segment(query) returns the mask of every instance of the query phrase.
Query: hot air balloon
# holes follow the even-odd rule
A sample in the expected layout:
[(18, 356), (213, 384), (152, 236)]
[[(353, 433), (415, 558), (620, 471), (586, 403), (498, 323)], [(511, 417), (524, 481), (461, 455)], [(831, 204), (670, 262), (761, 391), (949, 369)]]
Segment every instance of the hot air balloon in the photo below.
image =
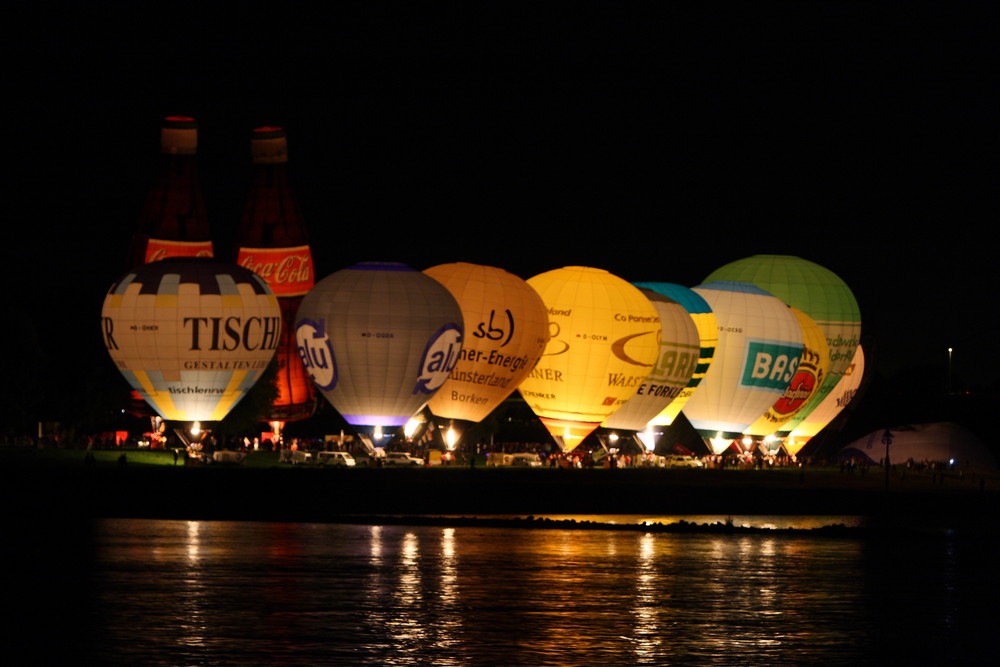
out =
[(836, 385), (851, 362), (860, 340), (861, 326), (860, 310), (853, 294), (845, 282), (830, 270), (815, 263), (795, 256), (763, 254), (749, 257), (729, 263), (715, 270), (706, 278), (705, 282), (720, 280), (749, 282), (772, 294), (788, 305), (802, 311), (815, 321), (826, 336), (830, 355), (829, 371), (818, 391), (787, 425), (792, 429), (799, 420), (805, 419)]
[(828, 347), (824, 334), (810, 317), (796, 308), (790, 308), (798, 320), (803, 332), (803, 354), (794, 376), (782, 396), (768, 409), (766, 413), (747, 428), (745, 434), (765, 439), (765, 448), (772, 454), (776, 454), (781, 445), (781, 439), (785, 434), (782, 429), (812, 397), (822, 384), (829, 366), (829, 356)]
[(669, 297), (684, 307), (694, 322), (700, 338), (700, 355), (698, 365), (688, 384), (675, 399), (668, 404), (650, 423), (654, 425), (670, 425), (681, 411), (706, 374), (715, 353), (719, 337), (716, 319), (709, 305), (702, 296), (687, 287), (678, 284), (662, 282), (640, 282), (634, 284), (640, 288), (649, 289)]
[(460, 358), (440, 390), (429, 399), (427, 407), (434, 416), (451, 421), (446, 443), (453, 449), (466, 424), (482, 421), (513, 392), (541, 357), (548, 339), (548, 313), (539, 295), (526, 281), (500, 268), (460, 262), (431, 267), (423, 271), (447, 288), (462, 309), (466, 332)]
[(806, 444), (841, 413), (854, 398), (860, 387), (864, 377), (865, 361), (863, 350), (859, 344), (854, 354), (852, 362), (842, 374), (841, 379), (834, 388), (786, 437), (784, 445), (790, 456), (796, 456)]
[(683, 409), (684, 415), (717, 455), (729, 447), (733, 439), (741, 437), (747, 427), (767, 411), (783, 393), (794, 376), (802, 355), (803, 335), (797, 319), (786, 305), (765, 291), (747, 283), (719, 281), (692, 288), (709, 303), (718, 323), (719, 341), (715, 356), (703, 381)]
[(242, 267), (210, 258), (177, 258), (141, 265), (114, 283), (104, 300), (102, 315), (105, 346), (118, 368), (130, 384), (164, 420), (178, 422), (214, 422), (222, 419), (257, 381), (275, 354), (280, 335), (281, 315), (276, 298), (262, 278)]
[(699, 333), (694, 321), (683, 306), (667, 296), (648, 289), (639, 289), (653, 304), (659, 316), (661, 328), (660, 350), (657, 361), (637, 392), (604, 420), (602, 428), (633, 433), (649, 451), (655, 449), (655, 433), (645, 432), (649, 422), (662, 412), (689, 385), (691, 378), (699, 364), (701, 346)]
[(300, 304), (296, 320), (296, 338), (303, 363), (321, 393), (372, 450), (383, 446), (386, 439), (408, 422), (441, 387), (458, 361), (463, 342), (463, 319), (461, 309), (448, 290), (435, 279), (402, 263), (364, 262), (338, 271), (317, 282)]
[(550, 338), (543, 355), (536, 366), (518, 387), (521, 395), (564, 452), (570, 452), (605, 419), (635, 393), (652, 369), (659, 353), (660, 326), (658, 312), (638, 288), (604, 270), (588, 267), (570, 266), (535, 275), (527, 281), (538, 293), (548, 309)]

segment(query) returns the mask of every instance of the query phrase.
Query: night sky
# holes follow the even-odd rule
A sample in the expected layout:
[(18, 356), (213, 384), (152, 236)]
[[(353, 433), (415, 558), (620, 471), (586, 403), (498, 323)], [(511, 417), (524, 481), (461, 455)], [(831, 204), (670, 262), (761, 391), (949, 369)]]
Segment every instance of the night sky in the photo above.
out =
[(953, 375), (963, 386), (996, 387), (1000, 372), (991, 315), (997, 285), (993, 228), (997, 215), (997, 8), (991, 3), (788, 2), (336, 3), (322, 13), (289, 15), (251, 4), (225, 12), (182, 1), (139, 13), (128, 3), (58, 3), (11, 14), (4, 38), (6, 184), (9, 303), (35, 325), (45, 354), (66, 357), (57, 376), (70, 378), (101, 357), (98, 321), (103, 293), (125, 269), (127, 247), (155, 165), (160, 120), (167, 115), (194, 115), (200, 126), (200, 169), (219, 256), (230, 254), (249, 174), (249, 132), (259, 125), (282, 125), (288, 132), (293, 182), (309, 224), (318, 278), (361, 260), (402, 261), (420, 270), (441, 262), (466, 261), (500, 266), (523, 277), (571, 264), (601, 267), (631, 281), (667, 281), (693, 286), (726, 262), (759, 253), (796, 254), (833, 270), (853, 288), (862, 309), (863, 329), (881, 373), (947, 365), (947, 348), (953, 345)]

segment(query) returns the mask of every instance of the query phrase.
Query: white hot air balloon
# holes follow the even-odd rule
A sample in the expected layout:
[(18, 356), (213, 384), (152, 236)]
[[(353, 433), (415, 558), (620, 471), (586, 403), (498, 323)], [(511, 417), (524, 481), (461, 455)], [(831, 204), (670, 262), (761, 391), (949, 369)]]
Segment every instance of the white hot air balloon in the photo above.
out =
[(744, 433), (745, 429), (768, 410), (783, 393), (794, 376), (803, 351), (803, 334), (797, 318), (784, 303), (763, 290), (747, 283), (719, 281), (692, 288), (709, 303), (716, 318), (719, 331), (718, 348), (707, 373), (698, 389), (683, 408), (683, 413), (715, 453), (720, 453)]
[(300, 304), (296, 320), (296, 337), (302, 361), (321, 393), (371, 448), (381, 447), (440, 389), (457, 362), (463, 342), (463, 319), (461, 309), (449, 291), (435, 279), (404, 264), (368, 262), (342, 269), (317, 282)]
[(645, 438), (643, 433), (649, 423), (677, 398), (688, 385), (699, 364), (701, 346), (699, 333), (694, 321), (683, 306), (667, 296), (648, 289), (641, 289), (653, 305), (659, 315), (661, 327), (661, 334), (659, 356), (651, 371), (635, 394), (603, 421), (602, 428), (625, 432), (624, 435), (636, 434), (648, 450), (653, 448), (655, 438)]
[(102, 307), (104, 338), (109, 354), (127, 381), (164, 420), (183, 423), (173, 428), (190, 444), (190, 425), (219, 421), (238, 403), (261, 376), (276, 353), (280, 339), (281, 314), (277, 299), (263, 279), (245, 268), (210, 258), (176, 257), (142, 265), (119, 279), (107, 293)]

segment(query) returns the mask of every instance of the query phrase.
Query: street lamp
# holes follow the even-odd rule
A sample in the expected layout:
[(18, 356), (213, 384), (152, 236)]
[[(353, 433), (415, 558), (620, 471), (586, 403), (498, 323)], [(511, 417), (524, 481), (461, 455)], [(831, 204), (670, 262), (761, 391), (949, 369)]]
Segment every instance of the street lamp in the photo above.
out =
[(953, 393), (952, 380), (952, 356), (953, 348), (949, 346), (948, 351), (948, 393), (949, 395)]

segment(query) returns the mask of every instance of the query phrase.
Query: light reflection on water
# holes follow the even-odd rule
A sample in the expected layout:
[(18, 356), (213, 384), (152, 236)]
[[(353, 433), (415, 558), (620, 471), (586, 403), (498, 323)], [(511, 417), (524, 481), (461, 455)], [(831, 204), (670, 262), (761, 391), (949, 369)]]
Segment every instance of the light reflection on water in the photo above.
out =
[[(650, 515), (635, 514), (623, 515), (586, 515), (580, 514), (568, 515), (547, 514), (531, 516), (535, 520), (567, 521), (621, 525), (668, 525), (682, 522), (701, 525), (730, 524), (737, 527), (745, 527), (775, 529), (785, 529), (790, 528), (806, 530), (835, 526), (860, 527), (865, 525), (864, 517), (849, 515), (814, 515), (810, 516), (794, 515)], [(525, 519), (525, 515), (490, 515), (493, 519)]]
[(677, 664), (882, 664), (887, 656), (931, 656), (960, 650), (965, 657), (982, 654), (987, 620), (972, 609), (998, 591), (996, 572), (980, 546), (927, 539), (908, 544), (871, 544), (861, 539), (757, 534), (726, 535), (464, 527), (106, 520), (96, 527), (91, 649), (102, 664), (330, 664), (443, 665), (502, 664), (560, 665)]

